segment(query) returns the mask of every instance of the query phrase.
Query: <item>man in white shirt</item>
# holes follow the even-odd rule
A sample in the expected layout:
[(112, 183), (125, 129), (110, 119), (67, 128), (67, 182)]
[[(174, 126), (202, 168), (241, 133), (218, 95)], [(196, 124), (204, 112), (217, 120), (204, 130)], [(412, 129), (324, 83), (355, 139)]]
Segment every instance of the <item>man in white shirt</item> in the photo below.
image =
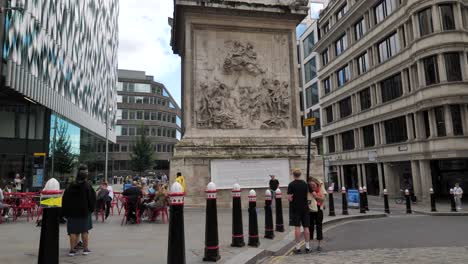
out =
[(6, 215), (7, 211), (5, 208), (8, 208), (8, 205), (4, 204), (3, 205), (4, 196), (3, 191), (0, 186), (0, 213), (4, 218), (8, 218), (7, 213)]
[(461, 211), (462, 207), (461, 208), (462, 204), (461, 199), (462, 199), (463, 191), (461, 187), (460, 188), (459, 183), (456, 183), (454, 188), (453, 191), (454, 199), (455, 197), (456, 209), (457, 211)]
[(168, 182), (168, 178), (166, 174), (163, 174), (162, 177), (162, 181), (163, 183), (167, 183)]
[(21, 178), (19, 173), (17, 173), (14, 180), (15, 188), (16, 192), (20, 192), (22, 191), (22, 187), (24, 179), (23, 177), (23, 179)]

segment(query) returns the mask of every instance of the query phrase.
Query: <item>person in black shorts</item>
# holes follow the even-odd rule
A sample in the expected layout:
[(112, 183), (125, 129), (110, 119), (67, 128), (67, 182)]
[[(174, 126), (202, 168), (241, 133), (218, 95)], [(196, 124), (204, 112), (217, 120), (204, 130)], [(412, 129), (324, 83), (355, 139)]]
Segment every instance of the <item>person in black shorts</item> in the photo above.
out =
[(295, 253), (300, 253), (301, 227), (302, 226), (304, 231), (305, 247), (305, 252), (308, 253), (310, 252), (310, 243), (309, 245), (310, 238), (309, 227), (310, 223), (308, 202), (307, 198), (308, 190), (308, 185), (304, 180), (300, 179), (301, 173), (300, 169), (294, 169), (292, 173), (293, 173), (294, 180), (288, 185), (288, 199), (290, 203), (290, 207), (289, 211), (290, 215), (289, 219), (290, 223), (289, 225), (295, 227), (295, 234), (296, 248)]

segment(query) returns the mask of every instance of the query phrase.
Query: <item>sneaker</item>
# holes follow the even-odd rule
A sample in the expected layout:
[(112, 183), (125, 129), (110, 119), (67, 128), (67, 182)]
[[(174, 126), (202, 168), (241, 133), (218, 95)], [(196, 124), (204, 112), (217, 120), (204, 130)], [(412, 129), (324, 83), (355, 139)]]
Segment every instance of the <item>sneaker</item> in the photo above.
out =
[(79, 241), (75, 247), (74, 249), (75, 251), (83, 249), (83, 242), (81, 241)]
[(310, 253), (313, 251), (309, 248), (305, 248), (305, 253)]
[(82, 254), (84, 255), (88, 255), (92, 252), (88, 249), (84, 249)]
[(317, 248), (318, 253), (319, 252), (323, 251), (322, 250), (322, 249), (319, 245)]
[(294, 252), (296, 254), (301, 254), (301, 249), (295, 249)]
[(71, 257), (76, 255), (76, 251), (72, 250), (70, 250), (68, 254), (68, 256), (70, 256)]

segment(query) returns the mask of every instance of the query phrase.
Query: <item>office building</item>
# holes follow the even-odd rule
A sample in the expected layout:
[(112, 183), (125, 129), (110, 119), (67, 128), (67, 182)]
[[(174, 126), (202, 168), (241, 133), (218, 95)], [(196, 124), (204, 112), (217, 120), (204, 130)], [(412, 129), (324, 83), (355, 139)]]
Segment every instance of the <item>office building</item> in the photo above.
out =
[[(109, 140), (116, 141), (113, 127), (115, 123), (117, 74), (117, 55), (118, 33), (117, 27), (118, 7), (117, 1), (111, 0), (98, 2), (90, 1), (58, 1), (62, 4), (49, 1), (29, 1), (23, 6), (8, 6), (0, 16), (0, 33), (4, 31), (2, 72), (0, 86), (0, 119), (2, 123), (0, 130), (0, 184), (11, 182), (17, 173), (25, 177), (25, 189), (39, 189), (45, 180), (54, 170), (54, 176), (62, 180), (73, 174), (74, 166), (68, 166), (68, 161), (78, 162), (88, 160), (83, 156), (98, 142), (103, 142), (106, 135), (106, 124), (109, 129)], [(20, 4), (22, 1), (3, 1), (10, 5)], [(57, 151), (53, 151), (58, 146), (64, 147)]]
[(334, 171), (333, 177), (340, 186), (351, 188), (366, 185), (370, 194), (382, 194), (385, 187), (391, 196), (400, 195), (400, 189), (409, 189), (419, 198), (428, 199), (430, 187), (440, 196), (446, 195), (455, 182), (460, 182), (462, 186), (468, 186), (468, 37), (468, 1), (438, 1), (381, 0), (377, 1), (336, 0), (330, 2), (327, 8), (322, 11), (318, 23), (320, 39), (314, 49), (319, 55), (319, 73), (320, 105), (322, 113), (322, 130), (325, 152), (329, 161), (330, 171)]
[(117, 124), (116, 128), (117, 138), (117, 143), (110, 146), (109, 167), (109, 175), (114, 176), (126, 176), (130, 175), (134, 176), (138, 172), (132, 171), (131, 160), (131, 156), (135, 142), (143, 133), (150, 138), (154, 152), (154, 163), (147, 172), (148, 175), (161, 175), (164, 173), (169, 176), (169, 163), (173, 153), (174, 147), (180, 137), (181, 121), (180, 117), (181, 113), (180, 108), (175, 101), (164, 85), (154, 80), (153, 76), (148, 76), (144, 71), (122, 70), (118, 70), (117, 101)]

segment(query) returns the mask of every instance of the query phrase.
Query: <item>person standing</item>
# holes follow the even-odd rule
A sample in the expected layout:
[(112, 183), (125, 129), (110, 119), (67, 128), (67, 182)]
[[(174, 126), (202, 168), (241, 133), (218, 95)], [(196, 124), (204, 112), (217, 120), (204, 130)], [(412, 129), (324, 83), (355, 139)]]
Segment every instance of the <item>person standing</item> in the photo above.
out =
[(307, 199), (308, 189), (308, 185), (304, 180), (300, 179), (301, 173), (300, 169), (294, 169), (292, 173), (293, 173), (294, 180), (290, 183), (289, 182), (287, 193), (290, 204), (289, 215), (289, 225), (294, 226), (295, 230), (295, 239), (296, 243), (295, 250), (296, 255), (301, 253), (300, 245), (301, 237), (302, 237), (301, 230), (301, 225), (302, 225), (304, 234), (305, 246), (305, 252), (308, 253), (310, 252), (310, 235), (309, 231), (310, 219), (308, 203)]
[(177, 182), (182, 186), (183, 192), (184, 193), (186, 193), (186, 185), (185, 181), (184, 176), (182, 176), (181, 172), (177, 172), (177, 176), (176, 181)]
[(70, 247), (69, 256), (73, 256), (77, 253), (74, 248), (78, 245), (78, 241), (80, 234), (83, 241), (83, 255), (87, 255), (91, 253), (89, 249), (89, 243), (88, 236), (89, 232), (92, 228), (92, 221), (91, 216), (95, 209), (96, 201), (96, 194), (89, 183), (87, 182), (88, 174), (88, 170), (86, 165), (80, 165), (75, 182), (70, 184), (70, 186), (64, 192), (62, 200), (62, 213), (67, 219), (67, 231), (70, 238)]
[(23, 184), (25, 178), (23, 177), (22, 179), (19, 173), (17, 173), (14, 180), (15, 188), (16, 192), (22, 192)]
[(168, 182), (168, 178), (166, 174), (163, 174), (161, 179), (162, 181), (162, 183), (167, 183)]
[(326, 193), (324, 190), (323, 183), (319, 180), (314, 178), (310, 178), (308, 183), (309, 187), (308, 199), (310, 214), (310, 237), (313, 241), (314, 231), (315, 228), (316, 232), (316, 236), (318, 244), (317, 249), (318, 253), (322, 250), (321, 246), (321, 242), (323, 239), (323, 234), (322, 230), (323, 222), (323, 209)]
[(453, 193), (456, 205), (456, 209), (457, 211), (461, 211), (462, 209), (462, 204), (461, 200), (463, 195), (463, 191), (461, 187), (460, 188), (459, 183), (456, 183), (454, 189), (453, 188)]

